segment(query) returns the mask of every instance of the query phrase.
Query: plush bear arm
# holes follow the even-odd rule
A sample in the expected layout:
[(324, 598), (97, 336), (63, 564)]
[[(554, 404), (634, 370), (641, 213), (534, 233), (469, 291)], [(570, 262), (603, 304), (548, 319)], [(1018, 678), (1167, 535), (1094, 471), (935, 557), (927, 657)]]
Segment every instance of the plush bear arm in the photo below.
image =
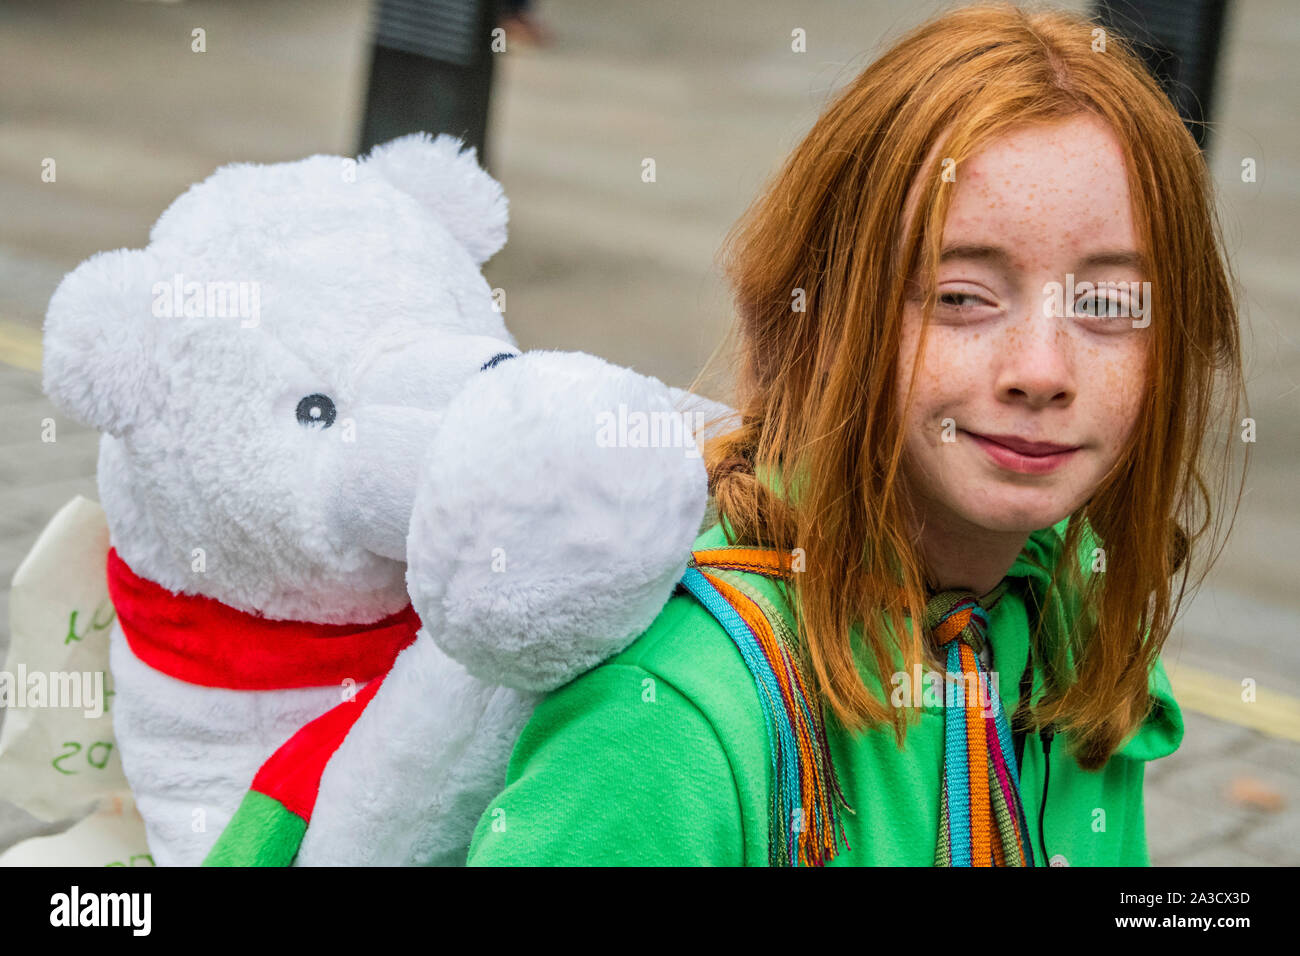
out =
[(582, 353), (530, 352), (485, 371), (453, 401), (422, 467), (407, 544), (408, 590), (425, 626), (444, 651), (484, 681), (532, 691), (552, 690), (624, 648), (650, 625), (669, 598), (686, 565), (706, 507), (708, 482), (692, 430), (697, 417), (684, 413), (672, 391), (660, 382)]
[(484, 683), (446, 656), (423, 629), (402, 653), (324, 771), (313, 815), (294, 865), (337, 866), (463, 865), (477, 818), (501, 785), (513, 745), (535, 706), (538, 696)]

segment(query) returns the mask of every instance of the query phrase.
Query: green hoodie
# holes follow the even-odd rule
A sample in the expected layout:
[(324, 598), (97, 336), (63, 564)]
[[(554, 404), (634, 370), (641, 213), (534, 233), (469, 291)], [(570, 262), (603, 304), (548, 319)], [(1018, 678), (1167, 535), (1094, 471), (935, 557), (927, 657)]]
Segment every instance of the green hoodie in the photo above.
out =
[[(648, 629), (626, 650), (545, 697), (520, 735), (508, 766), (505, 788), (489, 805), (477, 825), (467, 860), (472, 865), (767, 865), (770, 795), (768, 740), (753, 678), (728, 634), (695, 598), (679, 590)], [(840, 782), (854, 813), (841, 812), (848, 844), (829, 865), (933, 865), (937, 835), (943, 754), (943, 707), (922, 705), (920, 719), (910, 725), (901, 750), (888, 724), (853, 735), (828, 712), (827, 735)], [(1098, 771), (1084, 771), (1067, 753), (1069, 740), (1059, 732), (1053, 744), (1044, 831), (1048, 852), (1074, 866), (1149, 865), (1143, 806), (1144, 765), (1177, 749), (1183, 734), (1182, 718), (1161, 663), (1151, 673), (1152, 710), (1135, 735)], [(1017, 709), (1020, 677), (1028, 661), (1029, 627), (1023, 592), (1013, 586), (991, 612), (991, 643), (999, 695), (1008, 716)], [(1060, 551), (1065, 522), (1033, 534), (1008, 575), (1042, 596)], [(1037, 865), (1046, 863), (1038, 828), (1045, 760), (1036, 734), (1027, 735), (1020, 787)], [(784, 586), (757, 575), (746, 576), (792, 622)], [(853, 647), (868, 688), (880, 687), (854, 629)], [(727, 545), (721, 524), (699, 536), (695, 549)], [(1061, 628), (1066, 614), (1057, 604), (1045, 626)], [(1037, 695), (1043, 675), (1036, 665), (1032, 693)]]

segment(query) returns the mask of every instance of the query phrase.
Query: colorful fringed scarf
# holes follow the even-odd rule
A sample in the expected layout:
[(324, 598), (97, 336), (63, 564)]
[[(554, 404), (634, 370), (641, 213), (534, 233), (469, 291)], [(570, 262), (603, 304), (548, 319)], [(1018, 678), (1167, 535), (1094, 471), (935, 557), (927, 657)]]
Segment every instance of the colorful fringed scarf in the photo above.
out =
[[(287, 866), (293, 860), (311, 818), (325, 766), (379, 688), (401, 650), (413, 642), (421, 622), (411, 605), (380, 621), (364, 625), (332, 625), (264, 619), (201, 596), (176, 594), (136, 574), (110, 549), (107, 568), (110, 597), (130, 648), (145, 664), (182, 681), (206, 687), (251, 690), (336, 686), (340, 692), (340, 703), (301, 728), (263, 763), (244, 799), (205, 864)], [(355, 696), (344, 688), (366, 684)]]
[(737, 571), (781, 579), (790, 573), (790, 555), (773, 550), (733, 546), (695, 551), (681, 582), (720, 623), (735, 643), (756, 684), (768, 734), (772, 776), (769, 822), (769, 864), (773, 866), (821, 866), (836, 856), (839, 839), (850, 850), (836, 804), (853, 813), (841, 789), (830, 754), (820, 704), (809, 697), (802, 673), (808, 667), (795, 633), (780, 612)]
[[(947, 647), (947, 670), (955, 695), (945, 708), (945, 749), (940, 819), (935, 866), (1034, 866), (1034, 858), (1019, 792), (1019, 773), (1008, 723), (998, 696), (990, 684), (978, 656), (986, 642), (989, 625), (988, 612), (1007, 589), (1006, 579), (981, 600), (968, 591), (949, 590), (936, 594), (928, 601), (925, 614), (925, 629), (940, 649)], [(967, 699), (967, 689), (978, 688), (976, 699)]]

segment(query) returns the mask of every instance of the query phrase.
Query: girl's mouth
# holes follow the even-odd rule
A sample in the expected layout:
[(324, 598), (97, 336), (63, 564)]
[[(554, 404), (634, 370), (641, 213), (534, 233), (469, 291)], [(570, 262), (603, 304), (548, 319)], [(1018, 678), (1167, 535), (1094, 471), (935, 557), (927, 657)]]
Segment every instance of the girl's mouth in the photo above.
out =
[(1007, 470), (1023, 474), (1038, 475), (1050, 473), (1065, 464), (1080, 447), (1039, 441), (1032, 441), (1009, 435), (982, 435), (967, 431), (963, 433), (971, 437), (997, 465)]

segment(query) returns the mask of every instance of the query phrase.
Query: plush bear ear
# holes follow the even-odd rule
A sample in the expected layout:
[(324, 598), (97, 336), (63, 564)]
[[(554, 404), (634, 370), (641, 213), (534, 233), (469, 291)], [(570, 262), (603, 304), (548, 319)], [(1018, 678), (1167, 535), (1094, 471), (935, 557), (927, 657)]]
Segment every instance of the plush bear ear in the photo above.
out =
[(508, 204), (501, 185), (478, 165), (475, 147), (465, 147), (459, 138), (443, 133), (434, 138), (427, 133), (414, 133), (376, 146), (360, 162), (365, 168), (377, 172), (393, 185), (415, 198), (432, 211), (446, 227), (468, 250), (476, 263), (482, 265), (506, 244)]
[(63, 278), (53, 295), (46, 313), (43, 343), (43, 387), (48, 397), (69, 417), (118, 437), (134, 423), (155, 414), (161, 405), (162, 378), (158, 368), (157, 344), (162, 320), (154, 315), (155, 284), (167, 283), (155, 258), (144, 250), (121, 250), (97, 253)]

